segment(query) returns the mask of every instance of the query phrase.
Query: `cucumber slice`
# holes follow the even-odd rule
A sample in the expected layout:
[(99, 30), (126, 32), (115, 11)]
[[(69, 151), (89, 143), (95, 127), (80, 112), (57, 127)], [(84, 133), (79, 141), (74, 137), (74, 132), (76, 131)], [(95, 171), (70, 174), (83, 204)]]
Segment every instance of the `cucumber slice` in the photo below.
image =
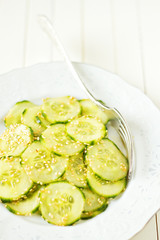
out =
[(112, 117), (112, 116), (109, 111), (104, 111), (106, 110), (101, 109), (97, 106), (89, 99), (82, 99), (84, 100), (80, 100), (80, 104), (82, 108), (82, 115), (85, 116), (91, 116), (96, 118), (102, 121), (103, 124), (107, 124), (107, 123)]
[(74, 120), (67, 124), (67, 132), (69, 135), (70, 136), (77, 141), (79, 141), (83, 143), (90, 144), (96, 142), (100, 140), (104, 137), (106, 133), (106, 129), (104, 125), (98, 120), (92, 117), (84, 116)]
[(83, 213), (86, 212), (91, 212), (99, 210), (105, 205), (107, 204), (107, 201), (105, 197), (99, 195), (94, 192), (93, 192), (89, 189), (82, 189), (80, 190), (84, 193), (85, 197), (85, 203)]
[(35, 141), (28, 147), (22, 155), (22, 164), (32, 181), (40, 184), (44, 184), (52, 182), (56, 179), (60, 177), (64, 173), (68, 162), (68, 158), (67, 157), (63, 157), (57, 156), (52, 153), (45, 148), (41, 142)]
[(116, 182), (111, 182), (104, 180), (100, 178), (96, 175), (94, 173), (91, 169), (88, 169), (87, 174), (87, 179), (89, 187), (95, 192), (100, 195), (106, 197), (114, 197), (118, 195), (125, 189), (126, 185), (126, 178), (123, 179)]
[(40, 190), (38, 190), (33, 193), (32, 194), (30, 197), (23, 200), (18, 201), (6, 204), (5, 207), (11, 212), (18, 215), (22, 215), (26, 216), (30, 215), (34, 213), (38, 210), (40, 201)]
[(9, 202), (20, 199), (20, 198), (24, 195), (32, 188), (33, 184), (33, 182), (31, 181), (23, 168), (20, 163), (21, 159), (20, 158), (8, 157), (6, 158), (1, 158), (0, 161), (0, 199), (4, 202)]
[(41, 106), (36, 106), (38, 107), (29, 108), (25, 110), (22, 114), (21, 120), (23, 124), (24, 124), (32, 128), (33, 132), (35, 136), (40, 136), (42, 132), (46, 129), (49, 124), (50, 126), (50, 123), (45, 119), (41, 109)]
[(104, 139), (99, 142), (93, 146), (89, 146), (87, 149), (86, 160), (87, 163), (97, 175), (106, 180), (112, 181), (116, 181), (123, 178), (127, 176), (128, 170), (128, 161), (118, 148), (111, 140), (107, 139)]
[[(25, 200), (25, 199), (30, 197), (30, 195), (31, 197), (33, 193), (39, 189), (40, 189), (40, 186), (42, 189), (42, 186), (38, 184), (34, 183), (33, 184), (32, 188), (28, 191), (26, 195), (23, 196), (25, 197), (21, 197), (23, 198), (18, 200)], [(22, 164), (22, 158), (21, 160), (21, 166)]]
[(76, 142), (68, 136), (66, 132), (66, 128), (65, 124), (57, 124), (49, 126), (42, 134), (41, 137), (42, 142), (45, 146), (47, 148), (55, 153), (59, 155), (65, 155), (67, 156), (74, 155), (74, 154), (82, 152), (85, 146), (82, 143)]
[(32, 132), (30, 128), (22, 124), (16, 124), (14, 125), (10, 125), (10, 127), (4, 131), (2, 135), (0, 137), (0, 157), (5, 156), (19, 156), (26, 148), (32, 141), (33, 136)]
[(106, 205), (104, 204), (102, 208), (96, 211), (84, 212), (82, 212), (81, 217), (81, 219), (86, 220), (94, 217), (98, 215), (104, 211), (105, 211), (108, 206), (106, 203)]
[(84, 206), (84, 196), (80, 190), (76, 187), (66, 182), (57, 182), (51, 184), (44, 189), (41, 193), (40, 200), (40, 210), (44, 219), (48, 221), (50, 223), (62, 226), (70, 225), (74, 223), (78, 220), (80, 219)]
[(46, 118), (46, 115), (45, 114), (42, 110), (42, 105), (41, 107), (41, 111), (37, 117), (37, 121), (40, 122), (42, 122), (40, 123), (46, 127), (50, 126), (51, 125), (51, 121), (50, 123)]
[(83, 153), (80, 153), (80, 154), (72, 156), (69, 159), (68, 165), (66, 169), (66, 171), (64, 175), (64, 178), (78, 187), (87, 187), (87, 183), (86, 178), (87, 170), (84, 164), (83, 155)]
[(76, 117), (81, 114), (81, 108), (79, 103), (74, 97), (66, 96), (67, 97), (49, 98), (43, 100), (44, 102), (42, 106), (42, 108), (44, 112), (46, 115), (48, 121), (52, 123), (59, 122), (66, 122)]
[(9, 125), (13, 124), (11, 125), (21, 123), (21, 116), (23, 112), (26, 108), (34, 107), (36, 105), (32, 103), (32, 102), (24, 100), (25, 101), (18, 102), (10, 109), (6, 116), (4, 120), (6, 127), (11, 126)]

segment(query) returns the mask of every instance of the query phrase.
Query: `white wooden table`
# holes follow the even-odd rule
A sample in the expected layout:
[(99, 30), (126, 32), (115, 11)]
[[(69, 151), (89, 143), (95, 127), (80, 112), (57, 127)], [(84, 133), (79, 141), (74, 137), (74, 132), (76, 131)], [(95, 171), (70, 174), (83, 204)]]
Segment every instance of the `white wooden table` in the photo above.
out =
[[(106, 69), (119, 75), (126, 81), (140, 89), (151, 98), (156, 105), (160, 108), (160, 30), (160, 0), (31, 0), (0, 0), (0, 74), (7, 72), (13, 69), (23, 67), (41, 62), (48, 62), (57, 60), (61, 60), (61, 56), (53, 46), (47, 37), (41, 30), (37, 22), (37, 15), (43, 14), (49, 17), (55, 24), (55, 26), (72, 60), (75, 61), (89, 63)], [(132, 238), (132, 240), (154, 240), (159, 239), (160, 225), (160, 211), (149, 222), (142, 231)]]

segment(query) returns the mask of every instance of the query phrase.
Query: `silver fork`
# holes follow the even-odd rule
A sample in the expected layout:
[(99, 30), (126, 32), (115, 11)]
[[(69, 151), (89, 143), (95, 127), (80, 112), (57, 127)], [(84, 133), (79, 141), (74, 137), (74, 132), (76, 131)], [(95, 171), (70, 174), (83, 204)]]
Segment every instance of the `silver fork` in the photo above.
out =
[(42, 28), (49, 36), (52, 41), (57, 44), (57, 46), (61, 53), (64, 58), (67, 65), (74, 78), (79, 84), (86, 93), (88, 96), (97, 106), (106, 111), (112, 116), (111, 120), (109, 122), (111, 126), (115, 128), (115, 129), (119, 134), (123, 141), (126, 150), (129, 163), (129, 167), (128, 180), (131, 178), (133, 170), (133, 161), (134, 155), (133, 146), (133, 142), (130, 130), (127, 123), (126, 122), (123, 117), (120, 113), (116, 108), (111, 108), (107, 106), (103, 103), (97, 100), (94, 96), (85, 85), (83, 81), (80, 77), (69, 58), (56, 32), (54, 27), (51, 22), (46, 16), (42, 15), (38, 16), (39, 23)]

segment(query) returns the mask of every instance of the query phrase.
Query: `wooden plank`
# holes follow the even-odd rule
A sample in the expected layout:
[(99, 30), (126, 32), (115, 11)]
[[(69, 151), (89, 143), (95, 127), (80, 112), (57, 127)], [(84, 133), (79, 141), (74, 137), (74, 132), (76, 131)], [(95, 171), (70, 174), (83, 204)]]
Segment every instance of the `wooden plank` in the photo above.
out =
[[(143, 68), (144, 62), (142, 55), (142, 45), (140, 40), (141, 34), (139, 26), (139, 18), (137, 10), (137, 5), (135, 0), (128, 1), (124, 0), (119, 1), (117, 0), (112, 1), (112, 13), (114, 37), (115, 51), (115, 63), (116, 73), (117, 73), (128, 82), (139, 88), (145, 92), (145, 73)], [(146, 225), (144, 229), (133, 238), (131, 238), (135, 240), (142, 239), (148, 240), (150, 239), (157, 240), (156, 222), (154, 216), (151, 221)], [(145, 2), (144, 5), (145, 8)]]
[(157, 239), (156, 228), (155, 223), (155, 219), (153, 216), (152, 218), (145, 226), (143, 230), (138, 233), (132, 238), (129, 240), (159, 240)]
[(113, 33), (114, 34), (115, 62), (116, 73), (120, 75), (123, 79), (137, 87), (143, 90), (144, 88), (141, 61), (139, 37), (139, 33), (137, 23), (137, 17), (135, 0), (120, 0), (122, 1), (116, 0), (111, 1), (112, 5)]
[(43, 32), (38, 23), (37, 19), (38, 15), (45, 15), (51, 18), (52, 11), (51, 8), (51, 0), (38, 0), (30, 1), (32, 0), (27, 0), (28, 8), (28, 12), (26, 22), (27, 20), (26, 27), (26, 33), (25, 56), (24, 65), (26, 66), (34, 64), (40, 62), (47, 62), (51, 60), (51, 43), (47, 35)]
[(160, 21), (160, 4), (159, 0), (139, 0), (141, 1), (137, 1), (137, 11), (139, 19), (140, 39), (142, 47), (142, 57), (144, 62), (143, 66), (145, 78), (145, 89), (147, 94), (154, 102), (159, 108), (160, 106), (160, 102), (159, 91), (160, 87), (159, 83), (160, 75), (160, 69), (159, 65), (160, 59), (160, 29), (159, 25)]
[[(81, 37), (82, 39), (81, 33), (82, 29), (81, 28), (81, 0), (68, 0), (66, 1), (62, 0), (57, 0), (53, 2), (52, 11), (52, 19), (57, 32), (69, 56), (72, 61), (81, 61), (82, 57), (82, 52)], [(61, 60), (63, 59), (59, 52), (57, 50), (56, 46), (53, 46), (52, 55), (52, 59), (55, 60)]]
[(0, 3), (0, 44), (0, 74), (12, 70), (12, 69), (22, 67), (23, 61), (24, 38), (25, 19), (26, 9), (25, 11), (26, 5), (26, 1), (24, 0), (13, 0), (15, 1), (7, 0), (1, 0)]
[(160, 209), (157, 214), (157, 236), (160, 237)]
[(114, 46), (112, 30), (112, 18), (111, 5), (109, 0), (86, 0), (84, 1), (83, 12), (84, 10), (83, 16), (84, 18), (83, 22), (84, 26), (83, 27), (83, 33), (84, 57), (83, 59), (85, 63), (95, 64), (93, 65), (99, 66), (113, 72), (115, 71)]

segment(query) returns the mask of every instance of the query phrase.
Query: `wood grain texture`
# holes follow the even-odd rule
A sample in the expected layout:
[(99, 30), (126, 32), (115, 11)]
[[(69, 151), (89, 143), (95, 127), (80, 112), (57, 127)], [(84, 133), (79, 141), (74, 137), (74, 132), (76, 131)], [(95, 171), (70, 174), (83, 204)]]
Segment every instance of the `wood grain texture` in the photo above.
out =
[(159, 239), (160, 236), (160, 209), (157, 214), (157, 235)]
[(26, 27), (25, 32), (26, 30), (25, 39), (25, 48), (24, 65), (26, 66), (34, 64), (41, 62), (47, 62), (51, 60), (51, 43), (47, 35), (43, 32), (38, 23), (38, 15), (45, 15), (51, 18), (51, 0), (36, 0), (32, 1), (30, 0), (26, 0), (27, 2), (27, 12), (28, 10), (26, 17)]
[(129, 240), (160, 240), (158, 239), (157, 238), (157, 234), (155, 222), (155, 217), (152, 217), (151, 219), (145, 226), (142, 230)]
[(114, 45), (112, 27), (112, 17), (111, 4), (110, 0), (93, 0), (95, 1), (89, 0), (85, 0), (84, 3), (83, 8), (84, 14), (83, 12), (84, 17), (83, 24), (84, 24), (83, 29), (84, 27), (83, 33), (84, 33), (83, 37), (84, 53), (83, 60), (85, 63), (89, 63), (106, 69), (112, 72), (116, 72), (115, 71)]
[(12, 1), (8, 0), (1, 0), (0, 3), (0, 74), (9, 71), (13, 69), (18, 68), (23, 66), (24, 42), (25, 23), (26, 7), (26, 1), (24, 0), (16, 0)]
[(154, 102), (159, 108), (160, 106), (160, 99), (159, 95), (160, 87), (160, 36), (160, 29), (159, 25), (160, 21), (160, 4), (159, 0), (152, 0), (154, 1), (146, 0), (139, 0), (141, 1), (137, 1), (137, 5), (139, 18), (140, 38), (141, 43), (141, 47), (143, 62), (143, 69), (145, 80), (145, 89), (147, 94)]
[[(80, 61), (98, 66), (118, 74), (126, 81), (144, 91), (160, 109), (160, 99), (159, 95), (160, 87), (160, 69), (159, 65), (160, 59), (160, 30), (159, 26), (160, 20), (160, 0), (66, 0), (0, 0), (0, 74), (11, 70), (18, 67), (26, 66), (41, 62), (47, 62), (53, 60), (63, 60), (55, 46), (53, 46), (47, 36), (40, 28), (37, 21), (37, 16), (41, 14), (45, 15), (53, 21), (59, 35), (72, 61)], [(156, 228), (158, 227), (160, 233), (160, 211), (157, 216), (158, 222), (158, 226), (154, 216), (142, 231), (132, 238), (132, 240), (157, 240), (158, 233)]]
[[(144, 67), (144, 59), (142, 53), (142, 45), (140, 41), (140, 33), (141, 35), (139, 24), (140, 26), (139, 20), (140, 21), (139, 15), (137, 7), (137, 2), (134, 0), (129, 1), (125, 0), (117, 1), (119, 0), (111, 0), (112, 20), (112, 27), (114, 43), (114, 54), (115, 72), (121, 76), (125, 80), (131, 84), (137, 87), (143, 91), (145, 91), (146, 81), (144, 70), (143, 65)], [(152, 239), (157, 240), (156, 221), (154, 216), (149, 223), (145, 226), (143, 230), (131, 239), (136, 240), (143, 239), (148, 240)]]
[(115, 63), (116, 73), (120, 75), (123, 79), (142, 90), (144, 89), (144, 85), (142, 71), (140, 51), (139, 34), (137, 26), (137, 22), (136, 9), (135, 0), (120, 0), (122, 1), (116, 0), (111, 1), (112, 9), (113, 32), (114, 32)]
[[(71, 60), (81, 62), (82, 58), (82, 49), (81, 40), (82, 36), (81, 21), (81, 0), (66, 0), (68, 1), (60, 0), (55, 0), (52, 4), (52, 20), (54, 24), (56, 30)], [(63, 60), (62, 56), (61, 55), (57, 50), (56, 46), (52, 46), (52, 60), (56, 61), (59, 60)]]

